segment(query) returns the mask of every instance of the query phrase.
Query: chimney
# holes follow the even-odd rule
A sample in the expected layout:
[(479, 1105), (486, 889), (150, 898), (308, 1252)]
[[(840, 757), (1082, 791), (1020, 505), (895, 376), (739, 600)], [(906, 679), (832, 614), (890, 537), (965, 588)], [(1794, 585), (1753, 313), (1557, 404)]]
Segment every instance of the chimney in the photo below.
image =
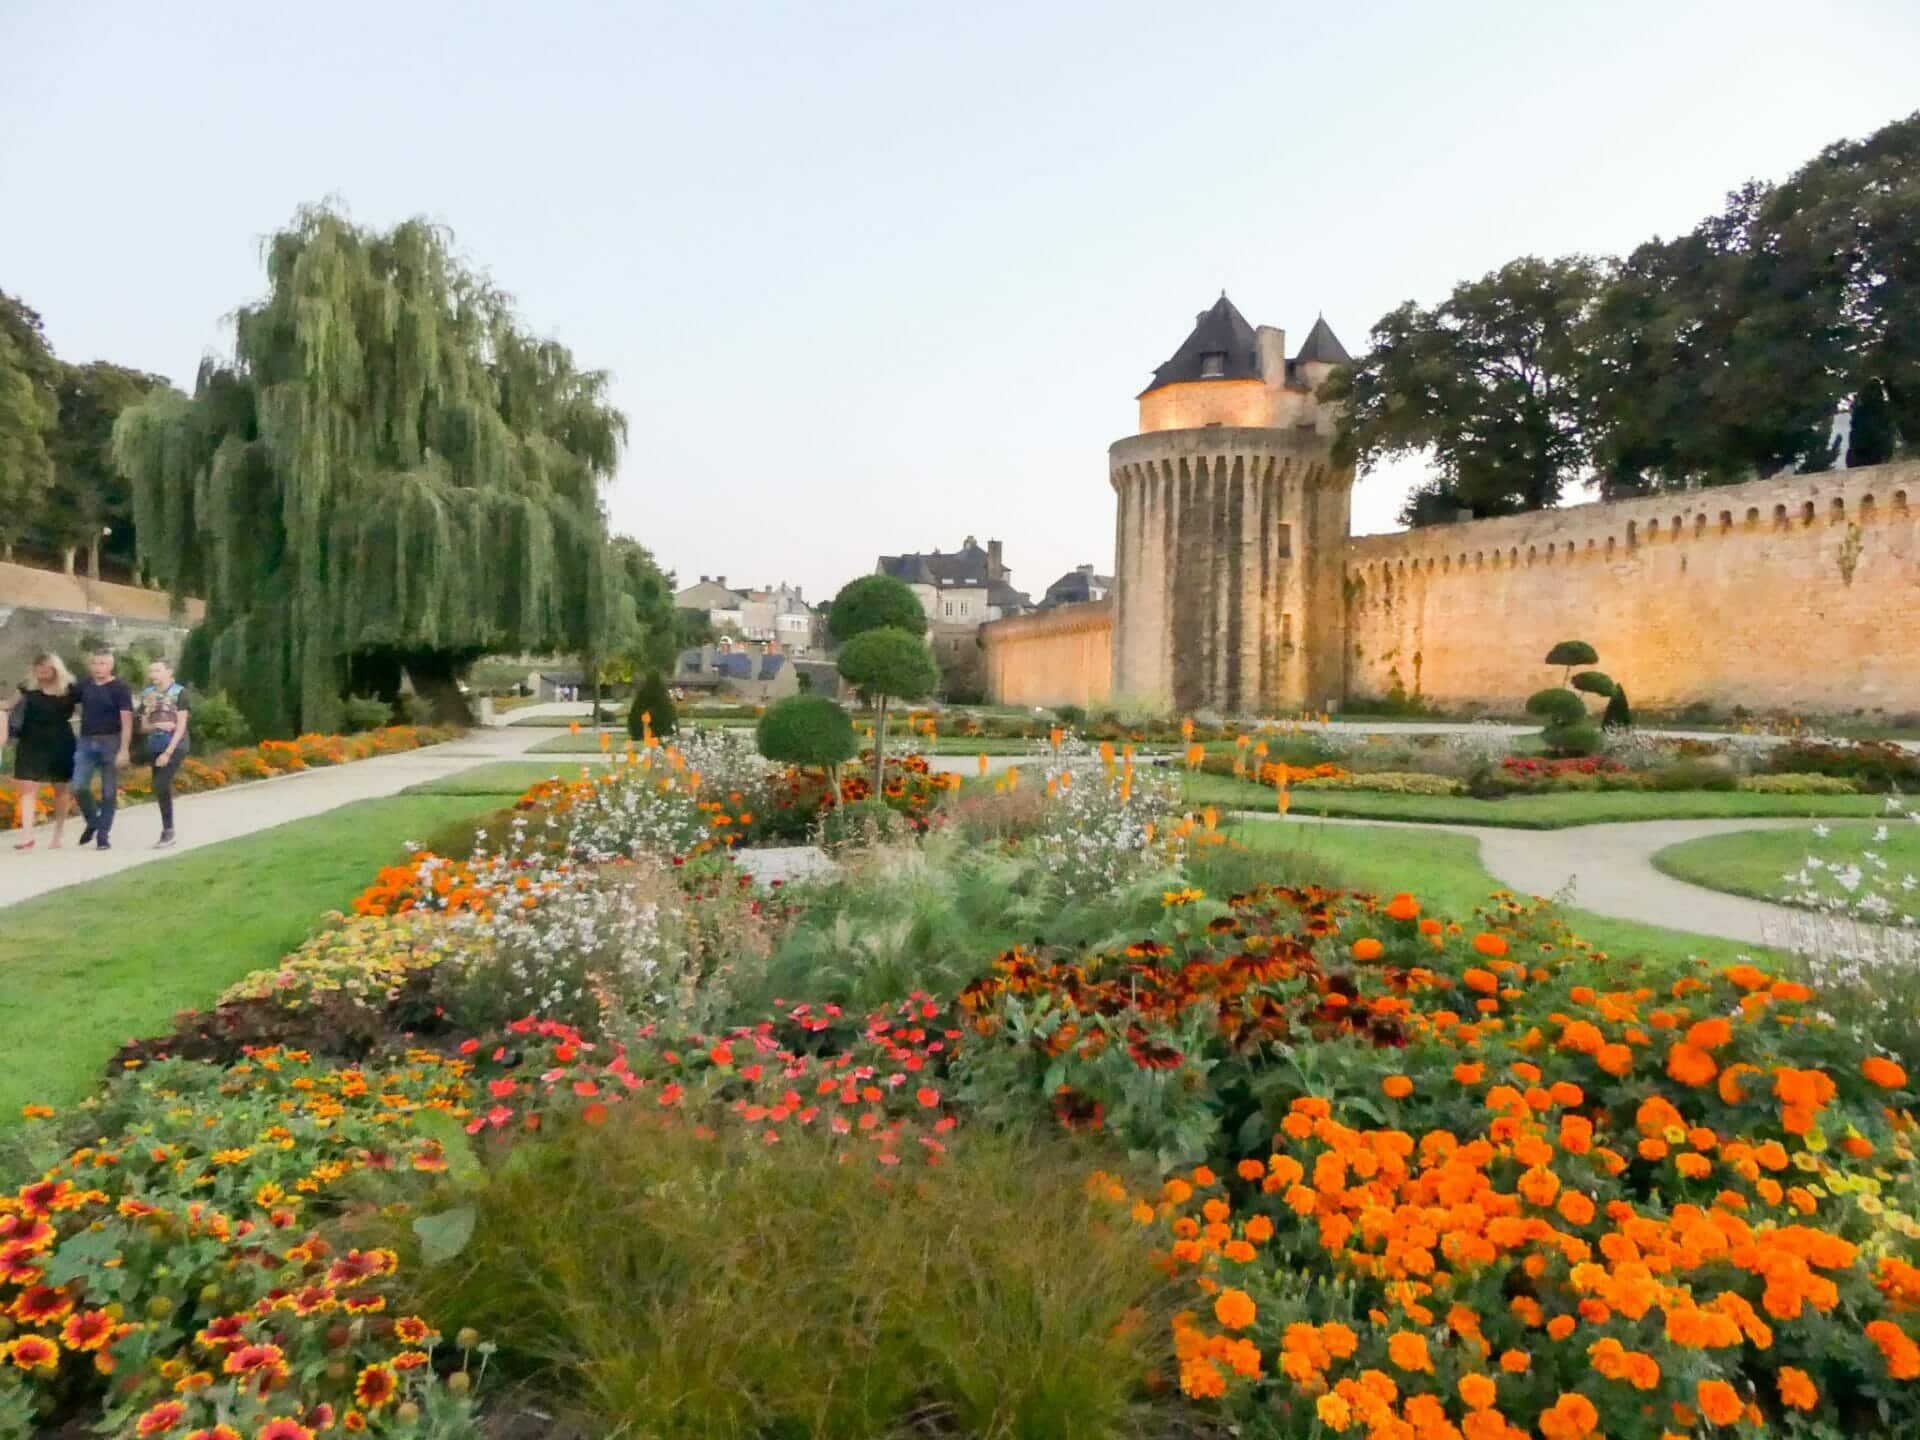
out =
[(1094, 572), (1093, 564), (1087, 563), (1076, 567), (1078, 573), (1084, 575), (1091, 576)]
[(715, 582), (724, 588), (727, 582), (727, 577), (724, 575), (719, 575), (715, 577)]
[(1003, 543), (997, 539), (990, 539), (987, 546), (988, 562), (988, 576), (990, 580), (1002, 580), (1006, 574), (1003, 562)]
[(1206, 311), (1201, 311), (1196, 313), (1196, 327), (1205, 322), (1208, 312)]

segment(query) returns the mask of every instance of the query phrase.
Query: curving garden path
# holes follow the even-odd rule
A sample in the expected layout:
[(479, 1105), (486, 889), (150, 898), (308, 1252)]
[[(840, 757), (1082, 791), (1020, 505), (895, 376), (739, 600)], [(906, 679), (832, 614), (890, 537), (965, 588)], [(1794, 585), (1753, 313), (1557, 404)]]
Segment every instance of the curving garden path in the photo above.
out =
[(1652, 856), (1671, 845), (1696, 838), (1758, 829), (1811, 828), (1816, 820), (1750, 818), (1646, 821), (1587, 825), (1551, 830), (1275, 815), (1262, 812), (1256, 818), (1272, 823), (1378, 826), (1470, 835), (1478, 842), (1483, 865), (1503, 884), (1522, 894), (1553, 897), (1567, 893), (1571, 903), (1597, 914), (1760, 945), (1792, 921), (1798, 912), (1785, 907), (1700, 887), (1669, 876), (1652, 865)]

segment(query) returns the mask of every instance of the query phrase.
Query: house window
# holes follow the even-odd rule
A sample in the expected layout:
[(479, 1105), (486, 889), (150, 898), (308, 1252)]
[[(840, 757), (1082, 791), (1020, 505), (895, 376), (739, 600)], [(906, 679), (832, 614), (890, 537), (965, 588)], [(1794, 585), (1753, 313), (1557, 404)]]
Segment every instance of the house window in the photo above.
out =
[(954, 604), (951, 600), (944, 602), (944, 613), (947, 618), (952, 618), (954, 614)]
[(1208, 352), (1201, 355), (1200, 368), (1200, 378), (1220, 378), (1224, 376), (1226, 356), (1221, 352)]

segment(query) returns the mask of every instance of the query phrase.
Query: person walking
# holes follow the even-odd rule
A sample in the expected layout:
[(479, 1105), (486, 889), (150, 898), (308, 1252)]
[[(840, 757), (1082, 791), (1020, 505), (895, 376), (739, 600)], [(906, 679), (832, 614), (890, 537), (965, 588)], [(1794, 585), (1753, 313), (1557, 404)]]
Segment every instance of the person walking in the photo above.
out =
[(9, 716), (9, 731), (16, 743), (13, 777), (16, 791), (17, 826), (22, 836), (13, 847), (18, 850), (32, 849), (36, 843), (37, 801), (42, 784), (52, 787), (54, 803), (54, 829), (49, 848), (60, 847), (71, 803), (70, 783), (74, 772), (76, 748), (72, 719), (77, 703), (74, 681), (58, 655), (40, 654), (33, 662), (29, 684), (23, 685)]
[[(85, 846), (91, 839), (101, 851), (110, 849), (110, 834), (116, 810), (118, 769), (129, 765), (134, 699), (129, 685), (114, 675), (114, 658), (110, 650), (101, 648), (88, 657), (89, 676), (77, 682), (74, 688), (81, 718), (72, 785), (85, 821), (79, 843)], [(97, 803), (92, 788), (94, 774), (99, 773), (101, 794)]]
[(160, 811), (162, 829), (155, 848), (167, 848), (175, 843), (174, 814), (174, 787), (176, 775), (188, 752), (189, 702), (186, 688), (176, 681), (169, 661), (156, 660), (149, 665), (147, 686), (139, 693), (138, 706), (146, 750), (152, 766), (153, 789)]

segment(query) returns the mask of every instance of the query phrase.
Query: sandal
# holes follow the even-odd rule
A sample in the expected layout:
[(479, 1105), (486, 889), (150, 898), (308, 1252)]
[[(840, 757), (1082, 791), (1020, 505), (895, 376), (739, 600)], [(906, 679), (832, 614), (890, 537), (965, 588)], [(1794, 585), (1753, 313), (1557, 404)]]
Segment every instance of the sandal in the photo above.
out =
[(36, 844), (36, 840), (31, 838), (24, 841), (16, 842), (13, 848), (20, 851), (27, 850), (34, 848)]

